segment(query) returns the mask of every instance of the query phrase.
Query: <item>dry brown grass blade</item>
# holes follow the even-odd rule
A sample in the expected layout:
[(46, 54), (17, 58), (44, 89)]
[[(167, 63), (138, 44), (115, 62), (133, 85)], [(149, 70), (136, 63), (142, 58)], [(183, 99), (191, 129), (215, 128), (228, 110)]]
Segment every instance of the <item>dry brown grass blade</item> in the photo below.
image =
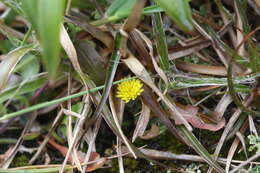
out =
[[(79, 63), (76, 50), (66, 30), (64, 26), (65, 25), (62, 25), (61, 30), (60, 37), (60, 41), (62, 46), (69, 58), (75, 70), (77, 71), (81, 78), (81, 79), (85, 78), (83, 76), (83, 73), (79, 64)], [(86, 87), (88, 86), (84, 83), (84, 80), (82, 80), (82, 81)]]
[[(215, 158), (216, 160), (220, 152), (222, 147), (223, 147), (225, 140), (228, 135), (228, 134), (232, 129), (235, 123), (239, 117), (242, 112), (241, 109), (238, 108), (232, 115), (230, 119), (229, 118), (229, 122), (226, 125), (221, 137), (219, 140), (219, 141), (214, 153)], [(250, 96), (246, 98), (243, 104), (246, 106), (247, 106), (252, 102), (253, 98), (253, 97), (251, 94)], [(208, 171), (208, 173), (212, 171), (212, 169), (211, 167)]]
[[(14, 29), (3, 24), (2, 23), (1, 21), (0, 23), (0, 30), (1, 32), (11, 36), (20, 40), (23, 40), (25, 35), (22, 33)], [(32, 43), (34, 40), (30, 37), (28, 40), (29, 43)]]
[(144, 133), (147, 126), (149, 122), (150, 116), (151, 111), (149, 107), (142, 101), (142, 109), (135, 128), (132, 139), (132, 141), (133, 143), (138, 136), (142, 136)]
[(77, 122), (74, 129), (72, 133), (71, 120), (71, 116), (69, 116), (69, 120), (68, 133), (68, 140), (69, 148), (66, 154), (65, 158), (63, 162), (63, 165), (60, 171), (61, 172), (63, 171), (71, 153), (72, 152), (73, 157), (72, 157), (74, 162), (75, 162), (79, 170), (82, 171), (83, 169), (80, 164), (81, 163), (78, 156), (77, 155), (76, 144), (78, 143), (78, 139), (79, 141), (81, 135), (79, 135), (81, 130), (83, 129), (84, 124), (87, 119), (87, 116), (90, 110), (90, 105), (91, 107), (89, 95), (87, 95), (84, 99), (84, 106), (82, 110), (80, 118), (78, 118)]
[[(184, 161), (199, 162), (205, 162), (205, 161), (201, 156), (186, 154), (177, 154), (170, 152), (161, 151), (153, 149), (141, 148), (140, 147), (140, 151), (141, 151), (148, 156), (157, 160), (180, 160)], [(223, 165), (226, 165), (227, 159), (223, 158), (218, 158), (217, 162)], [(242, 163), (245, 161), (241, 160), (232, 160), (232, 163)], [(128, 151), (126, 147), (123, 147), (123, 150), (125, 154)], [(259, 165), (259, 162), (250, 162), (250, 164), (255, 164)], [(233, 165), (231, 165), (232, 168), (236, 167)], [(128, 157), (132, 155), (127, 155)]]
[(249, 115), (248, 120), (249, 118), (249, 123), (250, 131), (253, 135), (258, 136), (259, 136), (258, 133), (257, 129), (256, 129), (254, 121), (251, 115)]
[[(235, 45), (236, 49), (239, 45), (239, 48), (237, 50), (238, 55), (242, 56), (240, 57), (245, 57), (246, 55), (245, 45), (243, 41), (244, 39), (244, 34), (243, 36), (244, 31), (243, 22), (239, 11), (237, 2), (235, 0), (234, 3), (236, 18), (236, 38), (237, 36), (236, 41), (237, 41), (236, 43), (236, 47)], [(238, 44), (243, 43), (240, 45)]]
[(7, 157), (10, 155), (13, 150), (14, 146), (13, 145), (9, 146), (9, 148), (4, 152), (6, 153), (0, 154), (0, 164), (2, 164), (2, 163), (6, 158)]
[[(211, 39), (207, 34), (205, 38), (204, 38), (200, 36), (197, 36), (189, 40), (184, 40), (178, 33), (171, 31), (172, 32), (178, 37), (182, 40), (182, 41), (181, 45), (177, 45), (170, 47), (169, 48), (169, 55), (170, 59), (175, 59), (179, 58), (196, 53), (201, 50), (212, 45)], [(230, 23), (227, 24), (221, 28), (221, 30), (217, 32), (221, 38), (226, 32), (227, 32), (230, 26)]]
[(59, 121), (61, 120), (63, 114), (64, 113), (60, 110), (52, 124), (52, 127), (51, 125), (49, 132), (48, 130), (48, 134), (44, 137), (44, 140), (38, 148), (37, 152), (35, 153), (29, 162), (29, 164), (33, 164), (37, 158), (41, 153), (48, 142), (49, 138), (50, 139), (53, 132), (57, 127), (59, 125)]
[(65, 21), (71, 23), (72, 23), (81, 28), (92, 35), (95, 38), (99, 40), (111, 51), (113, 50), (114, 46), (114, 41), (113, 37), (109, 34), (105, 32), (104, 32), (98, 28), (88, 23), (84, 20), (78, 17), (67, 16), (66, 18), (65, 16)]
[(202, 74), (212, 75), (221, 76), (225, 76), (227, 75), (227, 71), (225, 67), (221, 66), (213, 66), (207, 65), (195, 64), (187, 62), (181, 61), (176, 61), (176, 66), (181, 69), (187, 71)]
[[(83, 172), (91, 172), (97, 169), (98, 169), (103, 166), (107, 159), (108, 158), (100, 158), (100, 156), (99, 154), (95, 152), (91, 152), (90, 156), (90, 160), (87, 167)], [(68, 148), (61, 145), (55, 142), (54, 140), (50, 139), (48, 142), (49, 144), (57, 150), (64, 156), (66, 156), (69, 149)], [(81, 167), (84, 161), (84, 156), (85, 154), (79, 151), (76, 151), (78, 156), (79, 156), (79, 160), (81, 165)], [(74, 159), (72, 155), (70, 155), (68, 161), (72, 163), (75, 158)], [(95, 163), (90, 163), (93, 162)]]
[(135, 30), (139, 35), (145, 42), (149, 50), (149, 54), (151, 59), (152, 59), (153, 66), (155, 70), (157, 73), (165, 83), (167, 85), (169, 84), (166, 74), (164, 72), (159, 66), (156, 61), (154, 56), (153, 45), (151, 41), (148, 37), (138, 30), (137, 29)]
[[(101, 124), (102, 118), (103, 117), (99, 117), (96, 122), (94, 126), (94, 127), (93, 131), (91, 131), (90, 138), (88, 141), (88, 147), (87, 154), (85, 156), (83, 164), (84, 164), (82, 173), (84, 173), (84, 169), (85, 170), (88, 168), (87, 163), (91, 162), (90, 159), (91, 159), (91, 155), (93, 150), (95, 151), (95, 143), (98, 132)], [(89, 130), (87, 133), (91, 130), (90, 129)]]
[[(109, 95), (109, 100), (111, 111), (113, 115), (118, 117), (118, 119), (120, 126), (122, 125), (123, 117), (124, 113), (125, 103), (120, 99), (114, 97), (115, 95), (112, 89)], [(117, 136), (117, 141), (116, 150), (118, 155), (119, 155), (118, 159), (119, 171), (120, 173), (124, 173), (123, 157), (121, 156), (122, 152), (121, 150), (122, 146), (122, 140), (118, 137)]]
[(239, 171), (239, 169), (243, 168), (245, 166), (251, 162), (259, 158), (260, 156), (260, 152), (257, 153), (253, 156), (251, 157), (247, 160), (242, 163), (229, 172), (230, 173), (235, 173)]
[[(240, 140), (237, 138), (235, 138), (229, 150), (227, 157), (226, 168), (225, 167), (226, 172), (229, 172), (231, 161), (232, 163), (232, 159), (239, 144)], [(246, 131), (248, 127), (248, 122), (250, 121), (246, 120), (248, 121), (245, 121), (243, 125), (240, 129), (240, 133), (245, 133), (245, 131)]]
[(143, 10), (144, 5), (145, 7), (146, 1), (147, 0), (138, 0), (134, 6), (130, 15), (125, 22), (122, 29), (126, 32), (128, 33), (132, 31), (135, 27), (136, 28), (140, 21), (142, 12)]
[(24, 140), (24, 135), (25, 137), (26, 133), (28, 133), (32, 126), (35, 119), (36, 119), (37, 115), (37, 111), (33, 111), (35, 112), (32, 112), (22, 132), (22, 133), (17, 141), (16, 145), (13, 147), (12, 152), (11, 150), (9, 154), (8, 152), (8, 157), (7, 155), (5, 159), (0, 165), (0, 167), (6, 169), (8, 168), (15, 157), (15, 156), (17, 153), (20, 147)]
[[(220, 11), (221, 18), (222, 18), (225, 25), (226, 25), (230, 22), (227, 15), (226, 14), (226, 13), (222, 7), (223, 7), (223, 5), (221, 1), (222, 0), (218, 0), (214, 1), (216, 2), (218, 9), (219, 13)], [(236, 47), (237, 40), (236, 39), (235, 33), (233, 29), (233, 28), (230, 27), (228, 30), (228, 33), (233, 46), (234, 47)]]
[(140, 136), (141, 139), (143, 139), (147, 140), (152, 139), (156, 137), (160, 134), (160, 130), (158, 126), (154, 124), (153, 124), (149, 130), (147, 131), (146, 132), (143, 136)]
[(260, 7), (260, 0), (255, 0), (255, 1), (257, 5), (259, 9)]
[(167, 97), (163, 95), (161, 91), (157, 88), (149, 74), (141, 63), (132, 55), (131, 55), (126, 59), (121, 60), (126, 64), (131, 71), (145, 83), (153, 90), (155, 91), (155, 92), (172, 111), (176, 113), (176, 114), (180, 119), (185, 127), (190, 131), (192, 131), (192, 127), (189, 124), (183, 117), (179, 111), (177, 109), (175, 104), (171, 102), (170, 101)]
[(238, 137), (238, 139), (239, 139), (245, 154), (246, 158), (248, 158), (247, 150), (246, 147), (246, 143), (245, 138), (241, 132), (239, 131), (237, 132), (236, 133), (236, 137)]
[(171, 60), (179, 58), (190, 55), (199, 51), (200, 50), (201, 50), (211, 45), (212, 44), (208, 41), (202, 41), (193, 45), (192, 45), (185, 46), (177, 45), (173, 47), (169, 48), (169, 56)]
[(214, 110), (215, 118), (220, 120), (220, 118), (221, 120), (223, 116), (225, 111), (226, 111), (227, 108), (232, 102), (233, 101), (231, 97), (228, 93), (225, 93), (220, 100)]
[(153, 67), (150, 54), (149, 53), (144, 42), (143, 41), (143, 40), (137, 32), (137, 29), (133, 30), (129, 35), (130, 37), (129, 41), (131, 42), (131, 46), (133, 46), (133, 48), (137, 51), (138, 55), (138, 57), (140, 60), (149, 71), (153, 71)]
[(217, 23), (216, 23), (213, 21), (212, 20), (211, 16), (203, 16), (200, 14), (196, 12), (193, 12), (192, 17), (197, 20), (201, 23), (203, 23), (207, 24), (213, 28), (215, 29), (213, 30), (217, 30), (221, 29), (221, 26)]
[[(231, 62), (232, 57), (231, 57), (226, 53), (226, 49), (222, 46), (222, 44), (219, 40), (215, 39), (208, 34), (196, 21), (193, 21), (194, 25), (198, 32), (202, 35), (207, 39), (211, 41), (213, 47), (217, 54), (219, 58), (226, 68), (227, 70), (229, 66), (229, 64), (230, 60)], [(241, 65), (240, 65), (235, 62), (233, 62), (232, 65), (235, 73), (240, 74), (244, 72), (244, 70)], [(219, 35), (218, 36), (219, 38)]]

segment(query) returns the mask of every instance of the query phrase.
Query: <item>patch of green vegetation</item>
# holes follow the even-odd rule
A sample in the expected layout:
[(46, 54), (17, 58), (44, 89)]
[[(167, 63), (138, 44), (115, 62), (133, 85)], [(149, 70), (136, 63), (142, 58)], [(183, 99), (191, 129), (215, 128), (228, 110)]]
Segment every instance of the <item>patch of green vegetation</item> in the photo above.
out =
[(25, 155), (19, 155), (21, 156), (17, 156), (12, 163), (13, 164), (10, 166), (15, 167), (27, 166), (29, 161), (28, 157)]
[(259, 173), (260, 171), (260, 166), (258, 165), (256, 165), (256, 166), (250, 169), (249, 172), (250, 173)]
[(249, 144), (250, 146), (248, 150), (251, 151), (257, 150), (256, 151), (256, 152), (260, 152), (260, 140), (258, 136), (253, 135), (249, 135), (247, 138), (249, 139)]

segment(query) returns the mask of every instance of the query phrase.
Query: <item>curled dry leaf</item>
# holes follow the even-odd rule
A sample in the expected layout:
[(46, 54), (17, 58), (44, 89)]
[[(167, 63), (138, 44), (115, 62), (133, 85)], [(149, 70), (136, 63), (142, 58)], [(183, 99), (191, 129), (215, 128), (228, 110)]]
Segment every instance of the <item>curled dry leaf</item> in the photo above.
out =
[[(193, 125), (193, 127), (202, 129), (206, 129), (212, 131), (217, 131), (221, 129), (225, 126), (225, 120), (224, 118), (219, 121), (215, 124), (211, 123), (205, 123), (201, 118), (197, 116), (199, 108), (194, 106), (188, 105), (186, 106), (177, 106), (177, 108), (179, 111), (187, 121)], [(178, 125), (182, 124), (182, 123), (174, 113), (170, 110), (169, 112), (171, 116), (171, 117), (175, 122)]]
[(91, 172), (96, 170), (100, 168), (104, 165), (107, 160), (106, 158), (99, 158), (101, 159), (97, 159), (99, 160), (95, 163), (88, 165), (87, 169), (86, 167), (86, 172)]
[(5, 88), (6, 84), (16, 65), (25, 54), (32, 49), (32, 46), (28, 47), (20, 47), (14, 50), (7, 54), (3, 61), (0, 64), (0, 91)]
[(61, 30), (60, 37), (60, 41), (62, 46), (69, 58), (74, 68), (79, 74), (80, 75), (84, 74), (83, 73), (80, 67), (78, 59), (76, 50), (66, 30), (64, 26), (65, 25), (62, 25)]
[(138, 136), (142, 136), (144, 133), (149, 121), (150, 117), (151, 110), (149, 108), (146, 104), (142, 103), (142, 108), (141, 113), (137, 122), (136, 127), (134, 131), (133, 138), (132, 136), (132, 141), (133, 143)]
[(145, 135), (139, 137), (142, 139), (145, 139), (146, 140), (154, 138), (158, 136), (160, 132), (160, 130), (158, 126), (154, 124), (153, 124), (151, 128), (152, 129), (149, 129)]

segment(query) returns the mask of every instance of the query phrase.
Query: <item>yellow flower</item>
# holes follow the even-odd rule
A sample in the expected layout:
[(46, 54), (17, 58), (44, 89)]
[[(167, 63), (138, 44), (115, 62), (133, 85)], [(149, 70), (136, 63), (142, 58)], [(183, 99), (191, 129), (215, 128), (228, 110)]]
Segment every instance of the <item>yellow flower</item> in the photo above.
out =
[(143, 91), (142, 86), (144, 85), (138, 79), (134, 79), (134, 80), (125, 81), (119, 84), (118, 85), (117, 90), (117, 94), (116, 96), (122, 100), (126, 103), (127, 103), (131, 100), (135, 100)]

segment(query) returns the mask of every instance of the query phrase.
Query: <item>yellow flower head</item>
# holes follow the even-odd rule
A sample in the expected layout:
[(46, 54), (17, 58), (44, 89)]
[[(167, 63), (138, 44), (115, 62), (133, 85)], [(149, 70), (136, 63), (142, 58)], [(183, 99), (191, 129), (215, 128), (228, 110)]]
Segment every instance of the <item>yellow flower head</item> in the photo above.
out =
[(119, 84), (118, 85), (117, 90), (117, 94), (116, 96), (122, 100), (126, 103), (127, 103), (131, 100), (135, 100), (143, 91), (142, 86), (144, 85), (138, 79), (134, 79), (134, 80), (125, 81)]

